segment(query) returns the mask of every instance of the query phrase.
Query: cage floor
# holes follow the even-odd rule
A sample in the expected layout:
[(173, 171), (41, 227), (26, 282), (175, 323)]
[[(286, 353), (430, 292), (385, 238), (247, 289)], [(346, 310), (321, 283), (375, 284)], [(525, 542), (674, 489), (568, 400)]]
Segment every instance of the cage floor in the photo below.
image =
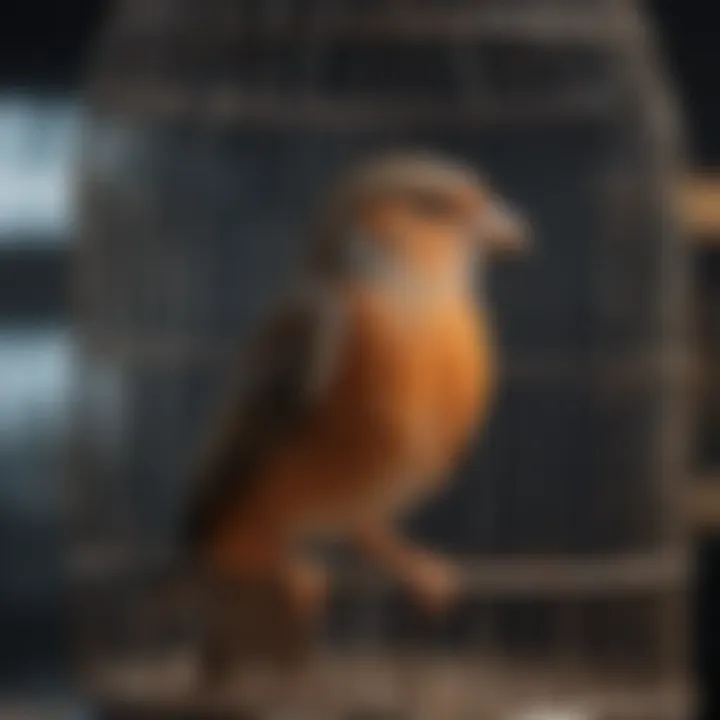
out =
[[(437, 655), (397, 656), (386, 654), (358, 653), (320, 656), (303, 680), (300, 698), (294, 704), (302, 713), (292, 717), (328, 720), (351, 718), (405, 718), (409, 720), (498, 720), (507, 718), (557, 720), (684, 720), (691, 717), (691, 696), (681, 679), (653, 681), (639, 677), (612, 677), (583, 672), (571, 666), (548, 668), (542, 663), (521, 665), (485, 658), (461, 658)], [(278, 688), (263, 672), (245, 673), (210, 695), (199, 692), (194, 682), (195, 668), (192, 654), (178, 655), (160, 660), (136, 660), (94, 668), (87, 681), (104, 718), (141, 720), (262, 717), (268, 699), (275, 696)]]

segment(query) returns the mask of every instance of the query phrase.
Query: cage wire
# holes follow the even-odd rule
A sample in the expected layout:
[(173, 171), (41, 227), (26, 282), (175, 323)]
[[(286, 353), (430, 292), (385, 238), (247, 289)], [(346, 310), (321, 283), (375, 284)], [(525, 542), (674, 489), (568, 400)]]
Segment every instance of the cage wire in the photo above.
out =
[(490, 282), (503, 353), (504, 387), (488, 431), (471, 454), (450, 490), (410, 523), (410, 531), (460, 557), (466, 591), (451, 617), (437, 626), (421, 619), (398, 592), (337, 557), (335, 593), (314, 666), (323, 688), (316, 694), (313, 717), (338, 717), (379, 708), (414, 718), (498, 718), (555, 705), (589, 718), (685, 718), (691, 704), (684, 622), (688, 567), (676, 493), (684, 475), (687, 432), (685, 353), (685, 257), (668, 201), (681, 163), (676, 112), (647, 16), (630, 0), (282, 1), (278, 2), (127, 0), (119, 4), (100, 40), (89, 84), (90, 122), (83, 155), (83, 215), (76, 278), (78, 356), (77, 431), (70, 474), (75, 497), (73, 570), (80, 677), (107, 717), (209, 717), (238, 707), (233, 698), (198, 696), (192, 688), (193, 625), (182, 602), (156, 591), (186, 497), (187, 472), (240, 346), (302, 251), (302, 228), (318, 194), (349, 161), (390, 146), (439, 148), (476, 163), (534, 217), (538, 238), (537, 254), (524, 266), (496, 268)]

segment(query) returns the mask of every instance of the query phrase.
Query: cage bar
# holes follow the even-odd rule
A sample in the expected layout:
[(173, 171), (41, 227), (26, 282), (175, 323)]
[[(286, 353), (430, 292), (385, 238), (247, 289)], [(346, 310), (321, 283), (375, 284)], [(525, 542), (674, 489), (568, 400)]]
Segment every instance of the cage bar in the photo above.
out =
[[(238, 350), (302, 250), (298, 232), (316, 195), (342, 165), (371, 151), (396, 145), (437, 147), (477, 163), (534, 218), (539, 250), (523, 267), (498, 267), (490, 281), (504, 355), (505, 386), (493, 419), (448, 493), (413, 522), (410, 531), (463, 558), (465, 594), (455, 614), (438, 630), (414, 621), (404, 599), (361, 572), (339, 573), (335, 601), (315, 670), (332, 691), (333, 708), (313, 708), (313, 717), (344, 717), (368, 699), (413, 719), (441, 704), (444, 718), (505, 718), (551, 701), (583, 709), (590, 718), (686, 718), (692, 705), (683, 611), (689, 575), (683, 502), (690, 422), (687, 391), (694, 372), (687, 316), (687, 253), (675, 207), (682, 148), (674, 100), (646, 14), (631, 0), (480, 0), (420, 2), (198, 2), (128, 0), (120, 4), (101, 39), (88, 87), (91, 115), (84, 156), (82, 235), (77, 264), (78, 430), (71, 476), (75, 492), (73, 580), (79, 610), (79, 663), (85, 685), (107, 717), (219, 717), (240, 707), (238, 698), (200, 697), (192, 691), (193, 642), (184, 609), (158, 598), (154, 578), (173, 557), (173, 538), (194, 454)], [(367, 698), (358, 697), (345, 681), (362, 678)], [(359, 650), (353, 632), (371, 642)]]

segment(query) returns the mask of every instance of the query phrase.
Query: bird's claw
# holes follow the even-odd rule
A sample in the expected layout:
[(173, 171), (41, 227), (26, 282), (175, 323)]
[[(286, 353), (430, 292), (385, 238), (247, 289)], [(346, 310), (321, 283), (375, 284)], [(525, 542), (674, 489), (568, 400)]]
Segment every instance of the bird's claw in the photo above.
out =
[(450, 609), (457, 599), (460, 591), (460, 580), (458, 570), (451, 561), (431, 555), (418, 555), (414, 561), (408, 579), (408, 583), (422, 610), (433, 615), (440, 614)]
[(328, 593), (328, 581), (327, 576), (323, 569), (315, 565), (307, 563), (295, 565), (288, 573), (287, 577), (289, 594), (292, 602), (299, 615), (308, 618), (317, 617), (325, 605)]

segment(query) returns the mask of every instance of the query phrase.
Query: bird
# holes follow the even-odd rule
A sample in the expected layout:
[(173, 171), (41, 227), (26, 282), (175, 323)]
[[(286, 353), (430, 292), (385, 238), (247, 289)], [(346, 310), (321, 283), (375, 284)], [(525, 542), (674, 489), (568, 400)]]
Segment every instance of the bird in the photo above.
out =
[(433, 613), (449, 606), (462, 584), (453, 562), (415, 544), (399, 530), (401, 518), (443, 488), (470, 442), (486, 423), (498, 385), (497, 341), (485, 285), (485, 269), (494, 260), (524, 252), (530, 243), (529, 223), (470, 164), (434, 151), (398, 151), (376, 155), (347, 169), (330, 185), (308, 230), (305, 255), (290, 286), (257, 329), (238, 362), (238, 382), (212, 432), (191, 488), (181, 539), (197, 564), (220, 584), (277, 589), (300, 626), (318, 615), (328, 592), (327, 570), (307, 554), (307, 541), (316, 537), (342, 538), (404, 586), (423, 609)]

